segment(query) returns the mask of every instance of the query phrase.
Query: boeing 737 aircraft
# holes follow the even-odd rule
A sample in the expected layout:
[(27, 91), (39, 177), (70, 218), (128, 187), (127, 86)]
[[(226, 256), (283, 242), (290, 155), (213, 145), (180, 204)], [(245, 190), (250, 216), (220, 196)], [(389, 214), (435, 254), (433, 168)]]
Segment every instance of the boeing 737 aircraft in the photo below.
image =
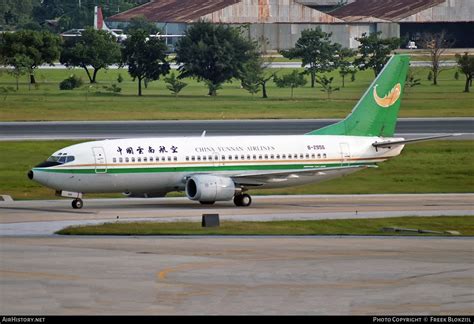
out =
[(255, 188), (277, 188), (324, 181), (370, 167), (376, 167), (376, 164), (399, 155), (406, 143), (438, 138), (443, 136), (406, 140), (393, 137), (402, 94), (409, 65), (409, 56), (394, 55), (356, 105), (350, 115), (342, 121), (302, 135), (282, 136), (241, 136), (153, 138), (119, 139), (88, 142), (69, 146), (56, 152), (44, 162), (38, 165), (28, 172), (29, 178), (45, 186), (55, 189), (58, 195), (73, 198), (72, 207), (77, 209), (83, 206), (82, 195), (88, 193), (123, 192), (132, 197), (161, 197), (172, 191), (184, 191), (189, 199), (205, 204), (233, 200), (236, 206), (250, 206), (252, 197), (246, 192)]

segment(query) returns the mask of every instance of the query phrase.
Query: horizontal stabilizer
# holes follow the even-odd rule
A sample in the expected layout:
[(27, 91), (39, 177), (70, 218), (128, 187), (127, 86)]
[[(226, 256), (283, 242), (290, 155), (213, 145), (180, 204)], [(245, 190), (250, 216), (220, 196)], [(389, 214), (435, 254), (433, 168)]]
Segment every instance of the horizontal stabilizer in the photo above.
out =
[(440, 135), (427, 137), (411, 139), (404, 140), (390, 141), (376, 142), (371, 145), (375, 147), (377, 148), (380, 147), (389, 147), (398, 145), (402, 145), (412, 143), (426, 141), (443, 138), (463, 135), (461, 134), (448, 134), (444, 135)]

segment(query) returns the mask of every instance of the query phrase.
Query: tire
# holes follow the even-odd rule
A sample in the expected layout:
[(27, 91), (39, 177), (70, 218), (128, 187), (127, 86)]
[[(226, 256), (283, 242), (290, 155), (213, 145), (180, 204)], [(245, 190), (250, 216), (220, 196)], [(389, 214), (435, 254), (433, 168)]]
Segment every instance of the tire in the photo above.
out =
[(241, 200), (241, 206), (243, 207), (247, 207), (251, 205), (252, 201), (252, 200), (251, 196), (247, 194), (243, 194)]
[(234, 204), (239, 207), (247, 207), (251, 205), (252, 200), (250, 195), (246, 194), (241, 194), (243, 195), (236, 195), (234, 198)]
[(72, 201), (72, 205), (73, 209), (81, 209), (83, 207), (83, 203), (82, 199), (78, 199), (80, 198), (76, 199), (75, 199)]
[(235, 205), (239, 207), (242, 206), (242, 195), (235, 195), (233, 201)]

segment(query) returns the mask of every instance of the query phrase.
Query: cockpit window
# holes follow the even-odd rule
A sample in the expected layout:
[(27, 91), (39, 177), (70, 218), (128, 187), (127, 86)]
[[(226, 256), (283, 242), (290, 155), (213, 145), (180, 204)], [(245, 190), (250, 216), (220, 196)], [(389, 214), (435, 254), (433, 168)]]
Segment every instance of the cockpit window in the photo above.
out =
[(49, 162), (58, 162), (59, 158), (58, 156), (51, 156), (46, 160)]
[(47, 162), (53, 162), (57, 163), (62, 164), (74, 161), (75, 159), (75, 157), (73, 156), (69, 156), (64, 155), (60, 156), (50, 156), (47, 160)]

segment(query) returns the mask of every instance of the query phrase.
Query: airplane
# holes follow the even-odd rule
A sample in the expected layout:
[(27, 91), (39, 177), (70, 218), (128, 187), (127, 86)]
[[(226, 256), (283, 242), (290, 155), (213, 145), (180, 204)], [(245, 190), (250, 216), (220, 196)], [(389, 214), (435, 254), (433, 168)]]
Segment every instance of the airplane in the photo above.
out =
[(118, 42), (122, 42), (126, 40), (127, 39), (127, 35), (123, 33), (123, 30), (119, 29), (110, 29), (106, 24), (103, 18), (102, 9), (101, 7), (95, 5), (94, 10), (94, 29), (99, 30), (104, 30), (110, 33), (116, 38)]
[[(102, 30), (106, 31), (114, 36), (118, 42), (122, 42), (127, 39), (127, 35), (123, 31), (122, 29), (112, 29), (107, 26), (104, 21), (101, 7), (95, 6), (94, 9), (94, 26), (93, 26), (95, 30)], [(64, 32), (59, 35), (64, 38), (68, 38), (81, 37), (85, 29), (83, 28), (79, 29), (71, 29)]]
[[(112, 29), (107, 26), (103, 18), (102, 9), (98, 6), (94, 6), (94, 29), (99, 30), (104, 30), (110, 33), (116, 37), (117, 41), (121, 43), (127, 39), (128, 35), (125, 34), (122, 29)], [(150, 34), (147, 40), (151, 38), (157, 38), (164, 39), (168, 47), (173, 51), (173, 42), (177, 39), (186, 36), (182, 34), (162, 34), (160, 31), (155, 34)]]
[(365, 169), (377, 167), (377, 163), (396, 157), (400, 154), (405, 144), (445, 137), (454, 135), (441, 135), (407, 140), (393, 137), (409, 64), (409, 55), (393, 55), (389, 61), (346, 118), (334, 124), (300, 135), (252, 136), (205, 136), (205, 131), (201, 137), (165, 137), (103, 140), (82, 143), (66, 147), (55, 152), (45, 161), (28, 172), (28, 178), (55, 190), (57, 195), (72, 198), (72, 208), (78, 209), (83, 207), (82, 194), (122, 192), (131, 197), (163, 197), (171, 191), (184, 191), (189, 199), (208, 206), (218, 201), (233, 201), (236, 206), (246, 207), (251, 205), (252, 199), (247, 191), (258, 188), (278, 188), (324, 181)]

